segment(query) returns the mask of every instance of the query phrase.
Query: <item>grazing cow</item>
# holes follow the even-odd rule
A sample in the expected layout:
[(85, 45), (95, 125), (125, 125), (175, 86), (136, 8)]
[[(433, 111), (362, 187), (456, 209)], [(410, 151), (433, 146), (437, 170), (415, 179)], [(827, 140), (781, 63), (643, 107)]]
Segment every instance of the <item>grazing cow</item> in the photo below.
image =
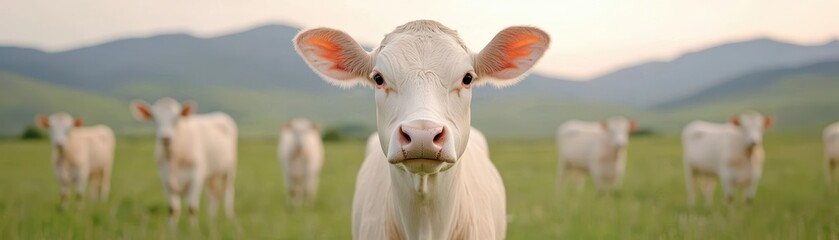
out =
[(824, 131), (823, 136), (823, 140), (825, 148), (826, 169), (826, 173), (828, 185), (832, 185), (834, 178), (834, 172), (836, 167), (839, 166), (839, 123), (834, 123), (827, 127)]
[(471, 127), (470, 106), (473, 86), (489, 83), (498, 86), (514, 85), (537, 62), (549, 45), (549, 36), (541, 30), (531, 27), (511, 27), (502, 31), (478, 54), (471, 54), (456, 32), (434, 21), (420, 20), (404, 24), (385, 36), (379, 47), (368, 53), (353, 39), (342, 31), (325, 28), (311, 29), (298, 34), (294, 43), (299, 54), (312, 69), (327, 81), (340, 86), (367, 85), (374, 89), (377, 112), (378, 131), (368, 142), (378, 142), (378, 147), (370, 148), (359, 172), (353, 202), (353, 239), (503, 239), (506, 231), (505, 191), (501, 177), (489, 158), (485, 139)]
[(751, 202), (756, 193), (759, 180), (761, 176), (764, 159), (763, 138), (764, 131), (772, 126), (772, 118), (753, 111), (749, 111), (742, 114), (732, 116), (729, 123), (713, 123), (702, 121), (695, 121), (687, 125), (683, 131), (682, 137), (684, 156), (684, 166), (689, 205), (695, 205), (695, 187), (699, 183), (707, 204), (711, 205), (715, 182), (714, 178), (718, 178), (722, 186), (725, 197), (729, 204), (734, 201), (734, 187), (745, 188), (746, 201)]
[[(580, 173), (587, 173), (591, 175), (598, 190), (602, 191), (605, 187), (618, 188), (624, 174), (626, 161), (626, 149), (629, 133), (635, 131), (637, 125), (636, 121), (621, 117), (613, 117), (597, 122), (588, 122), (572, 120), (564, 123), (557, 129), (557, 141), (559, 152), (557, 187), (561, 187), (564, 178), (568, 178), (573, 171)], [(584, 179), (576, 179), (580, 185)]]
[(53, 113), (50, 117), (38, 116), (36, 122), (39, 127), (49, 130), (53, 147), (52, 158), (56, 176), (60, 185), (61, 207), (67, 207), (67, 200), (70, 188), (75, 187), (77, 199), (81, 199), (88, 185), (92, 188), (90, 195), (93, 200), (101, 199), (106, 200), (109, 194), (110, 182), (115, 145), (114, 133), (109, 127), (102, 125), (87, 127), (82, 127), (82, 119), (73, 117), (66, 112)]
[(308, 119), (298, 118), (290, 121), (284, 125), (281, 131), (278, 149), (279, 160), (283, 168), (284, 178), (290, 206), (298, 209), (303, 203), (311, 204), (316, 194), (318, 185), (318, 180), (324, 159), (324, 153), (323, 144), (319, 134), (317, 125)]
[(165, 192), (169, 200), (170, 226), (174, 228), (177, 224), (182, 198), (186, 198), (191, 221), (194, 226), (200, 201), (200, 195), (204, 186), (208, 189), (209, 218), (214, 218), (220, 201), (223, 196), (225, 203), (225, 212), (228, 218), (234, 219), (234, 189), (237, 161), (237, 128), (233, 119), (227, 114), (220, 112), (205, 114), (193, 114), (195, 103), (188, 101), (182, 104), (171, 98), (161, 98), (151, 106), (142, 101), (136, 100), (131, 103), (131, 111), (137, 120), (143, 122), (154, 120), (157, 125), (156, 147), (155, 154)]

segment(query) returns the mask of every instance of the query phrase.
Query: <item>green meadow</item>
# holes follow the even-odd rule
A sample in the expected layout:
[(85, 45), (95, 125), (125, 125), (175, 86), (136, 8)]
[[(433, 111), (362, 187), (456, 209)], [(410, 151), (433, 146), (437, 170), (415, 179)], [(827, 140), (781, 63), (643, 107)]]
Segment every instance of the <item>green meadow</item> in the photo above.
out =
[[(839, 186), (826, 187), (820, 134), (786, 134), (769, 132), (766, 140), (767, 160), (756, 201), (747, 206), (740, 197), (732, 208), (726, 207), (718, 187), (713, 206), (687, 207), (679, 140), (674, 136), (655, 136), (633, 137), (629, 147), (629, 160), (622, 190), (609, 195), (598, 194), (589, 180), (582, 190), (569, 185), (557, 193), (555, 184), (556, 173), (556, 148), (550, 139), (490, 141), (492, 159), (501, 173), (507, 190), (508, 220), (507, 239), (837, 239), (839, 235)], [(211, 222), (206, 217), (206, 209), (201, 209), (198, 226), (192, 227), (183, 213), (178, 231), (171, 231), (167, 224), (167, 206), (152, 154), (153, 141), (145, 139), (122, 138), (118, 140), (110, 200), (106, 202), (73, 203), (69, 209), (60, 209), (58, 187), (49, 158), (51, 150), (47, 141), (0, 141), (0, 239), (351, 239), (351, 207), (355, 178), (363, 156), (364, 142), (326, 143), (326, 163), (322, 173), (319, 195), (314, 205), (297, 211), (287, 209), (280, 168), (276, 158), (276, 142), (272, 140), (244, 140), (240, 141), (236, 201), (237, 221), (231, 222), (222, 216)]]

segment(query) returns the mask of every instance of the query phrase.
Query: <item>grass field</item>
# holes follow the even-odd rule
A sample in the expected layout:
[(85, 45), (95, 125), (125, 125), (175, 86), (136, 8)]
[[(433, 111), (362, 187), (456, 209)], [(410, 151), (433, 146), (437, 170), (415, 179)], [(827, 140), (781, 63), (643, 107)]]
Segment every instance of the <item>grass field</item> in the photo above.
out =
[[(768, 159), (756, 201), (749, 207), (740, 198), (731, 212), (724, 206), (719, 188), (714, 206), (689, 208), (686, 203), (679, 144), (676, 137), (658, 136), (633, 138), (629, 150), (629, 162), (622, 190), (613, 196), (598, 195), (590, 182), (582, 192), (569, 187), (557, 194), (554, 187), (556, 154), (553, 142), (549, 140), (513, 141), (491, 141), (491, 155), (506, 183), (509, 217), (507, 239), (838, 239), (839, 232), (839, 191), (830, 191), (825, 185), (821, 146), (818, 134), (769, 134), (766, 143)], [(362, 158), (363, 142), (330, 143), (326, 145), (326, 162), (321, 179), (321, 188), (316, 204), (308, 209), (292, 212), (286, 211), (281, 172), (275, 156), (275, 141), (242, 140), (240, 146), (236, 206), (239, 228), (222, 217), (211, 223), (206, 220), (206, 210), (202, 209), (198, 229), (190, 229), (184, 214), (179, 232), (169, 232), (166, 222), (167, 208), (152, 156), (153, 146), (149, 140), (119, 139), (110, 201), (103, 203), (92, 203), (64, 210), (58, 209), (58, 189), (49, 159), (50, 150), (47, 142), (0, 141), (0, 239), (321, 239), (350, 239), (350, 213), (355, 176)]]

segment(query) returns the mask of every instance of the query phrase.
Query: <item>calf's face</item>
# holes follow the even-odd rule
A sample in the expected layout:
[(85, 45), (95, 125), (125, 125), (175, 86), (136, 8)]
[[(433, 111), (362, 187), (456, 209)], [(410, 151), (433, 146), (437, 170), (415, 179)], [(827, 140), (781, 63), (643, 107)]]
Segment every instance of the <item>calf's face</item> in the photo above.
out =
[(176, 100), (169, 98), (161, 98), (150, 106), (142, 100), (136, 100), (131, 103), (131, 108), (133, 116), (139, 121), (144, 122), (154, 120), (157, 126), (157, 138), (164, 146), (168, 146), (171, 142), (177, 131), (179, 123), (181, 119), (190, 115), (194, 110), (195, 102), (187, 101), (182, 105)]
[(730, 122), (742, 130), (744, 144), (751, 148), (756, 145), (761, 145), (763, 140), (763, 135), (764, 131), (772, 126), (773, 120), (771, 117), (762, 115), (762, 114), (755, 112), (748, 112), (739, 115), (731, 116)]
[(433, 21), (421, 20), (402, 25), (386, 36), (378, 48), (369, 54), (346, 33), (334, 29), (320, 28), (301, 32), (295, 39), (295, 46), (298, 52), (311, 68), (329, 82), (341, 86), (366, 85), (374, 88), (377, 111), (377, 126), (381, 145), (389, 162), (412, 173), (421, 174), (433, 174), (450, 168), (464, 152), (469, 136), (472, 87), (487, 83), (502, 86), (514, 84), (537, 62), (549, 45), (549, 37), (544, 31), (530, 27), (511, 27), (501, 31), (479, 54), (471, 54), (455, 31)]
[(43, 129), (48, 129), (51, 139), (52, 145), (60, 149), (60, 148), (67, 145), (71, 128), (82, 126), (82, 118), (74, 118), (69, 114), (62, 112), (51, 114), (49, 117), (41, 116), (36, 117), (36, 124)]
[(614, 117), (602, 120), (601, 121), (601, 125), (608, 135), (612, 145), (617, 148), (625, 147), (628, 143), (629, 133), (634, 132), (637, 128), (637, 122), (633, 120), (622, 117)]
[(315, 134), (315, 136), (318, 136), (318, 128), (317, 124), (307, 119), (301, 118), (296, 118), (286, 123), (283, 127), (283, 131), (290, 133), (293, 137), (294, 145), (298, 146), (302, 146), (303, 142), (306, 138), (312, 134)]

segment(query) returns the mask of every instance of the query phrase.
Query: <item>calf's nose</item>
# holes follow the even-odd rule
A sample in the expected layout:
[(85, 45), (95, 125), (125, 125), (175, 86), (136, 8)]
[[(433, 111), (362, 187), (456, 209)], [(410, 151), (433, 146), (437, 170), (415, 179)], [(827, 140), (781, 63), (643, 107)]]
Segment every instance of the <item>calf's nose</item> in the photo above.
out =
[(398, 137), (405, 159), (438, 159), (443, 147), (447, 140), (445, 127), (441, 124), (426, 120), (416, 120), (400, 125)]

